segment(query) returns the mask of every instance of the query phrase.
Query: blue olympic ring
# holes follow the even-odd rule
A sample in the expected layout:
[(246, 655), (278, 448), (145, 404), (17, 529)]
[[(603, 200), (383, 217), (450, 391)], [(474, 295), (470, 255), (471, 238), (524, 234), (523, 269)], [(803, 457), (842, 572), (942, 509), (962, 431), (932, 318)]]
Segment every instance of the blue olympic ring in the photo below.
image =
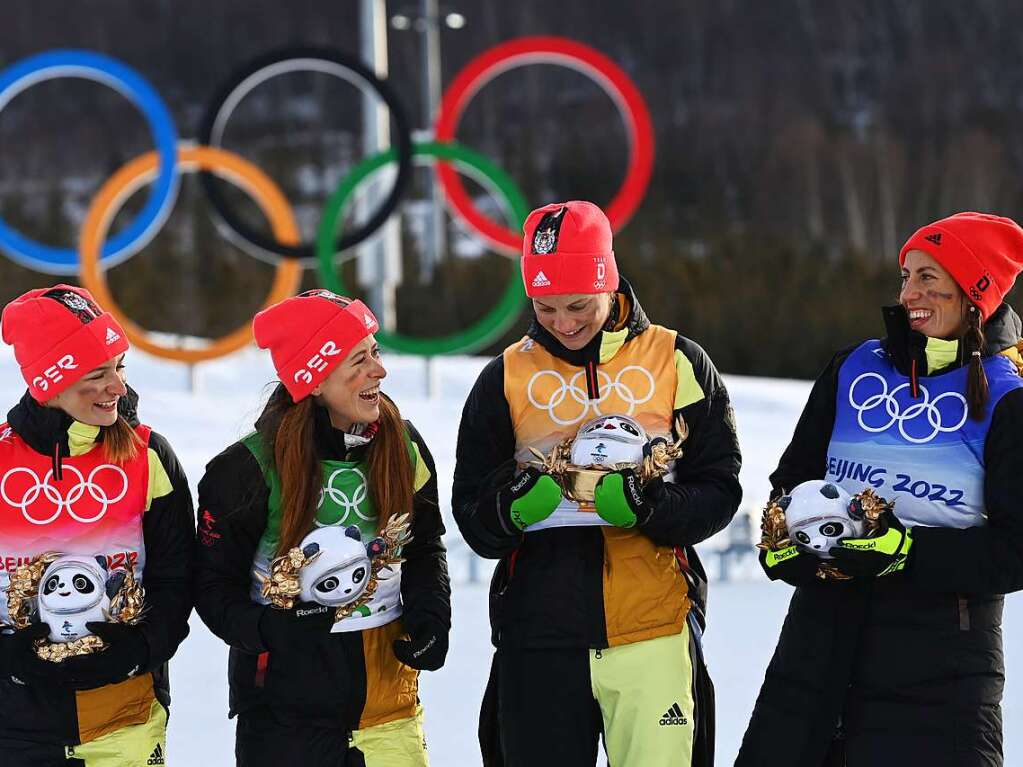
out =
[[(35, 84), (52, 79), (75, 77), (92, 80), (109, 86), (127, 98), (143, 113), (159, 154), (159, 175), (142, 210), (124, 229), (106, 243), (101, 258), (107, 267), (123, 261), (143, 247), (159, 231), (175, 200), (179, 179), (176, 160), (178, 136), (171, 114), (155, 89), (133, 69), (110, 57), (88, 51), (66, 49), (49, 51), (17, 61), (0, 73), (0, 111), (18, 94)], [(16, 262), (28, 268), (54, 275), (78, 273), (77, 249), (52, 247), (26, 237), (15, 230), (0, 218), (0, 247)]]

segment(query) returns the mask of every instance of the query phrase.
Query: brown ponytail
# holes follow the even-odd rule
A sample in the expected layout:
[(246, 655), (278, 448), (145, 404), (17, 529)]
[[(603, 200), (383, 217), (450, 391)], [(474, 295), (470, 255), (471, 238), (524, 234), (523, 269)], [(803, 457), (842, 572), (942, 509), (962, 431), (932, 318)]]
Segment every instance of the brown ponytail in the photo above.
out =
[(964, 354), (969, 355), (969, 367), (966, 393), (970, 417), (976, 420), (983, 420), (989, 396), (989, 387), (982, 361), (985, 341), (980, 314), (976, 306), (970, 304), (967, 313), (967, 328), (962, 342)]
[(103, 427), (102, 443), (106, 459), (114, 464), (126, 463), (136, 458), (144, 445), (136, 431), (123, 416), (119, 415), (116, 422), (110, 426)]
[(295, 404), (283, 384), (278, 384), (256, 424), (267, 455), (271, 457), (281, 485), (281, 526), (276, 555), (280, 557), (299, 544), (313, 525), (316, 509), (316, 498), (321, 486), (322, 477), (315, 446), (314, 400), (309, 396)]
[(414, 467), (409, 453), (406, 428), (397, 406), (381, 391), (380, 398), (380, 413), (377, 432), (369, 446), (367, 455), (369, 492), (378, 514), (378, 530), (382, 529), (391, 517), (399, 514), (411, 512), (414, 492)]
[[(315, 433), (315, 408), (319, 406), (311, 396), (295, 404), (283, 385), (277, 385), (256, 424), (267, 454), (272, 456), (281, 487), (281, 529), (275, 556), (282, 556), (299, 544), (314, 525), (317, 497), (322, 485), (322, 472), (316, 452)], [(378, 429), (368, 447), (368, 491), (379, 516), (378, 529), (382, 528), (392, 515), (411, 511), (414, 491), (414, 472), (408, 449), (405, 425), (397, 408), (391, 400), (381, 393)]]

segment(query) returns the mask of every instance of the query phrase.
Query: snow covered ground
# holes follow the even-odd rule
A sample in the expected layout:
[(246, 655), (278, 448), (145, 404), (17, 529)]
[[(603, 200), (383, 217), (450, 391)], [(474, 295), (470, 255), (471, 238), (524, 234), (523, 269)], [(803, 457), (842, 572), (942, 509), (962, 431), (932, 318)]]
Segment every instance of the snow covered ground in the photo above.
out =
[[(463, 400), (486, 359), (446, 358), (434, 361), (429, 377), (422, 359), (388, 356), (384, 359), (390, 373), (384, 387), (423, 434), (436, 458), (440, 479), (441, 505), (447, 515), (449, 559), (453, 577), (454, 621), (448, 664), (441, 672), (423, 675), (421, 696), (425, 705), (428, 743), (434, 767), (469, 767), (480, 764), (476, 739), (476, 717), (490, 662), (486, 590), (491, 564), (477, 560), (475, 568), (479, 583), (471, 583), (471, 557), (450, 518), (449, 497), (457, 426)], [(250, 429), (274, 375), (267, 355), (251, 349), (199, 367), (194, 374), (195, 391), (191, 391), (189, 371), (185, 367), (132, 352), (128, 361), (129, 379), (141, 394), (141, 418), (167, 436), (182, 461), (194, 488), (208, 459)], [(730, 582), (713, 582), (706, 646), (718, 700), (718, 765), (731, 765), (781, 626), (791, 588), (768, 583), (753, 560), (732, 568)], [(233, 764), (233, 723), (227, 720), (227, 649), (193, 614), (192, 632), (172, 662), (172, 705), (168, 764), (191, 767), (219, 767)], [(744, 509), (761, 504), (768, 490), (767, 478), (791, 433), (809, 388), (806, 382), (726, 377), (735, 406), (743, 453)], [(1006, 764), (1023, 762), (1023, 596), (1009, 597), (1005, 617), (1007, 682), (1004, 712)], [(24, 389), (8, 346), (0, 354), (0, 396), (12, 404)], [(719, 574), (714, 548), (728, 541), (727, 531), (700, 548), (713, 579)]]

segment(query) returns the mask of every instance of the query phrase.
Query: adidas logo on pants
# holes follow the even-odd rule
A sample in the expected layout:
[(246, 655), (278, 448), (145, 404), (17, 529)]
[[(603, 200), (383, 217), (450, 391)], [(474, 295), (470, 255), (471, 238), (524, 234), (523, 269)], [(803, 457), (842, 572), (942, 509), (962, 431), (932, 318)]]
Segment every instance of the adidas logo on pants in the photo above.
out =
[(661, 726), (680, 725), (688, 725), (688, 720), (677, 702), (662, 716), (659, 723)]

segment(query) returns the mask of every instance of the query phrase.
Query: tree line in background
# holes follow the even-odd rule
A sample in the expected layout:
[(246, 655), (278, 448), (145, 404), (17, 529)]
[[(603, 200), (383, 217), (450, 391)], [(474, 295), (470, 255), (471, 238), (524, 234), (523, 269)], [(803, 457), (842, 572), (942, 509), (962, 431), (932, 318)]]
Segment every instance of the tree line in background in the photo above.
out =
[[(556, 10), (537, 0), (506, 3), (451, 0), (469, 23), (442, 35), (445, 83), (474, 55), (499, 41), (526, 34), (562, 34), (594, 46), (618, 62), (638, 84), (650, 106), (658, 142), (655, 171), (646, 199), (614, 243), (620, 265), (652, 318), (698, 340), (726, 373), (813, 377), (836, 348), (882, 332), (878, 308), (897, 294), (897, 249), (916, 227), (957, 210), (980, 210), (1018, 217), (1023, 208), (1022, 55), (1015, 36), (1023, 9), (1008, 0), (986, 0), (968, 5), (948, 0), (725, 2), (562, 0)], [(183, 137), (193, 137), (212, 91), (248, 58), (296, 41), (357, 51), (357, 3), (255, 1), (68, 4), (46, 1), (13, 6), (0, 33), (0, 65), (53, 46), (100, 49), (139, 69), (167, 99)], [(151, 146), (144, 122), (124, 100), (93, 84), (45, 83), (19, 96), (0, 113), (0, 212), (9, 223), (52, 244), (72, 243), (92, 193), (120, 165)], [(614, 106), (600, 89), (578, 73), (538, 66), (510, 71), (486, 87), (465, 111), (460, 140), (499, 161), (536, 205), (559, 199), (610, 200), (624, 172), (626, 136)], [(176, 209), (159, 236), (140, 254), (110, 272), (111, 288), (130, 316), (149, 329), (218, 336), (240, 324), (260, 306), (273, 271), (223, 240), (195, 179), (186, 176)], [(349, 87), (299, 76), (266, 85), (238, 109), (224, 145), (258, 162), (282, 185), (310, 237), (324, 196), (362, 156), (359, 103)], [(421, 278), (419, 240), (406, 225), (397, 329), (414, 335), (447, 333), (482, 315), (502, 291), (505, 262), (497, 255), (466, 258), (448, 254), (428, 278)], [(390, 77), (415, 123), (420, 110), (418, 36), (390, 31)], [(0, 260), (0, 301), (53, 279)], [(523, 331), (526, 317), (487, 352), (494, 353)], [(256, 225), (265, 225), (248, 200), (232, 197)], [(426, 171), (417, 172), (413, 198), (430, 182)], [(138, 206), (138, 195), (115, 222), (115, 229)], [(356, 284), (354, 264), (346, 263), (346, 285)]]

